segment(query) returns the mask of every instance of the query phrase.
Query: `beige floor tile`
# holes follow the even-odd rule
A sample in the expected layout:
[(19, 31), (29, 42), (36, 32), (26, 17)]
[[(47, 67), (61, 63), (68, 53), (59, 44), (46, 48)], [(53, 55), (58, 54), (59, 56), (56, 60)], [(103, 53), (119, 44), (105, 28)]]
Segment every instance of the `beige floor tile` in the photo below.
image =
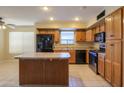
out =
[[(89, 65), (76, 65), (72, 64), (74, 65), (69, 65), (69, 87), (111, 87), (111, 85), (106, 82), (103, 78), (98, 75), (95, 74), (88, 66)], [(18, 87), (19, 85), (19, 65), (18, 60), (7, 60), (9, 61), (4, 61), (0, 63), (0, 87)], [(57, 86), (49, 85), (51, 86), (41, 85), (25, 85), (27, 88), (27, 86), (30, 87), (34, 87), (32, 86), (37, 87), (35, 86), (40, 87), (52, 87), (50, 86), (56, 87), (60, 87), (62, 86)]]

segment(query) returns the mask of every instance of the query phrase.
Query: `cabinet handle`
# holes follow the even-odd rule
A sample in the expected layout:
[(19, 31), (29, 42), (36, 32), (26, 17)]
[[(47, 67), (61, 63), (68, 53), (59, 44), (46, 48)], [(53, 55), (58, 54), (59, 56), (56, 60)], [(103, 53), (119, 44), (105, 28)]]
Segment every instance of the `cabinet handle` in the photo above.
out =
[(110, 35), (110, 37), (114, 37), (114, 35)]
[(114, 46), (114, 44), (111, 44), (111, 46)]

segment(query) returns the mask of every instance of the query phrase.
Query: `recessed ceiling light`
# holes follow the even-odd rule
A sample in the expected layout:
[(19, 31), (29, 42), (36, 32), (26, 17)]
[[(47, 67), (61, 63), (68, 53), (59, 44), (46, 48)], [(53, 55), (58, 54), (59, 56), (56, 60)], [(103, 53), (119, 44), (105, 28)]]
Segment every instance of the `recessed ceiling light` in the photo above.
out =
[(75, 17), (75, 21), (79, 21), (79, 18), (77, 17)]
[(50, 20), (53, 21), (55, 19), (52, 17), (50, 17)]
[(48, 9), (48, 7), (44, 6), (43, 9), (45, 11), (49, 10)]

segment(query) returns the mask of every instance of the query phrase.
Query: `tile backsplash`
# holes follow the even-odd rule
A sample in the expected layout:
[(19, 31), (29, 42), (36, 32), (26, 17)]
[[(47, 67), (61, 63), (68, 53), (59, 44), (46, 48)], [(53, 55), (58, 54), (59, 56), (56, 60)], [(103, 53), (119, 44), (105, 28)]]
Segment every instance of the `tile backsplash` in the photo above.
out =
[(74, 47), (79, 48), (92, 48), (99, 49), (99, 44), (97, 44), (93, 42), (82, 42), (82, 43), (68, 44), (69, 45), (65, 44), (67, 45), (61, 44), (54, 44), (54, 48), (76, 48)]

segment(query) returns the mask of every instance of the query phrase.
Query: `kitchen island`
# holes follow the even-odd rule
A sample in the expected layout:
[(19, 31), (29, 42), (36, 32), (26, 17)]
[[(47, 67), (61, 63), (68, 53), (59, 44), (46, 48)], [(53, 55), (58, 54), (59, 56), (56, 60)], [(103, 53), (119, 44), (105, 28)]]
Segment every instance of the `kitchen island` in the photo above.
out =
[(69, 57), (70, 59), (70, 54), (68, 53), (54, 53), (48, 52), (46, 53), (36, 53), (24, 54), (14, 57), (17, 59), (19, 59), (19, 84), (22, 85), (34, 84), (47, 85), (59, 85), (68, 86), (69, 79), (68, 62)]

